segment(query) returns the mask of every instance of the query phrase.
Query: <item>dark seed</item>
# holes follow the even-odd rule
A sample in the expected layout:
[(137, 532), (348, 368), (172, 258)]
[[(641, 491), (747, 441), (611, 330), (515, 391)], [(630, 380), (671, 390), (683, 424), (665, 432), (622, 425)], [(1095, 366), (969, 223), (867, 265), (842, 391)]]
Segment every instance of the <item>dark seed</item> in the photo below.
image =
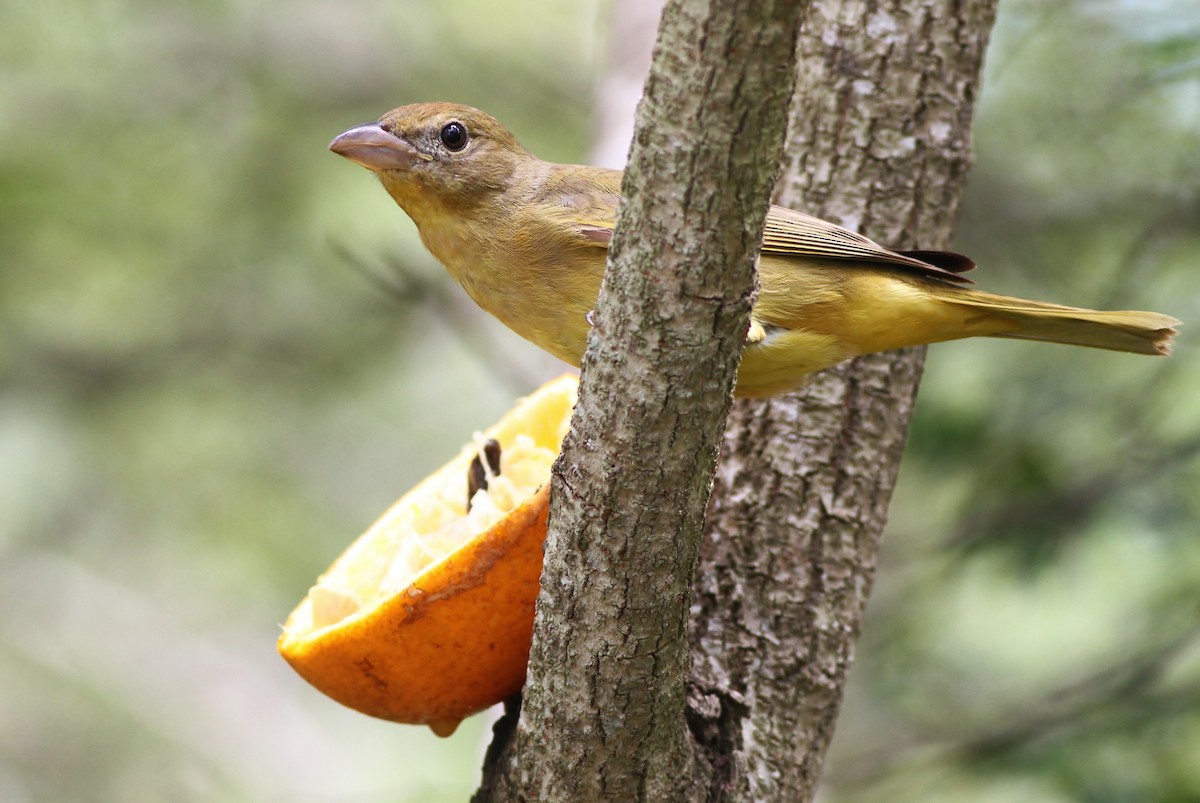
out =
[[(467, 479), (467, 512), (471, 509), (473, 496), (480, 490), (486, 490), (488, 486), (487, 473), (480, 459), (478, 452), (470, 464)], [(496, 439), (490, 439), (485, 442), (482, 451), (492, 475), (500, 474), (501, 447)]]

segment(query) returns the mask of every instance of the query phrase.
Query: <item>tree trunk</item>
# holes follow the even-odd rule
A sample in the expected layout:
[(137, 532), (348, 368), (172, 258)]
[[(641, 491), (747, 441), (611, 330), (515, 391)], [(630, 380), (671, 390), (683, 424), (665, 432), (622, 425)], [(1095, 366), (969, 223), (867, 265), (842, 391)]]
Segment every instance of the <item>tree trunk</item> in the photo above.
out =
[[(838, 711), (920, 372), (921, 352), (874, 355), (820, 376), (805, 393), (766, 402), (742, 402), (733, 407), (709, 512), (709, 538), (698, 544), (716, 444), (747, 319), (750, 266), (760, 232), (780, 98), (790, 90), (792, 42), (802, 3), (681, 0), (667, 5), (643, 102), (612, 254), (584, 367), (580, 404), (553, 480), (551, 523), (524, 703), (498, 723), (477, 800), (807, 800), (813, 793)], [(936, 247), (947, 242), (967, 162), (970, 116), (995, 0), (818, 0), (803, 33), (780, 201), (849, 225), (892, 245)]]
[(664, 9), (628, 167), (606, 272), (583, 365), (578, 405), (553, 474), (546, 553), (523, 703), (515, 733), (494, 743), (478, 800), (593, 800), (648, 801), (702, 799), (694, 778), (685, 715), (685, 681), (691, 662), (686, 635), (690, 595), (719, 442), (731, 399), (740, 349), (748, 328), (757, 253), (786, 128), (803, 0), (671, 0)]
[[(717, 796), (735, 800), (811, 800), (835, 723), (874, 573), (881, 534), (898, 469), (924, 356), (923, 348), (867, 356), (818, 375), (803, 393), (766, 401), (741, 401), (733, 407), (725, 436), (697, 578), (691, 638), (695, 661), (688, 708), (694, 735), (706, 747)], [(943, 248), (950, 239), (958, 198), (969, 163), (969, 129), (987, 38), (995, 13), (995, 0), (815, 0), (803, 30), (797, 86), (777, 201), (842, 224), (896, 247)]]

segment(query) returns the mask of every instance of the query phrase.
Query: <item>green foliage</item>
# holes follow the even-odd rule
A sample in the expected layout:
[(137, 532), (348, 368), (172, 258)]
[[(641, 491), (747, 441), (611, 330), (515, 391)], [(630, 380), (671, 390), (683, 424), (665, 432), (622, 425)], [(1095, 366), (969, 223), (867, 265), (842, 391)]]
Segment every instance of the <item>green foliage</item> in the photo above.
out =
[[(481, 722), (447, 742), (345, 711), (311, 690), (273, 653), (279, 623), (333, 557), (402, 491), (434, 468), (531, 385), (493, 373), (486, 355), (474, 351), (427, 304), (397, 302), (360, 268), (389, 276), (401, 269), (442, 281), (405, 219), (368, 175), (324, 150), (337, 132), (414, 99), (454, 97), (497, 108), (547, 153), (578, 153), (587, 125), (595, 8), (539, 3), (398, 4), (65, 2), (0, 6), (0, 251), (0, 502), (0, 679), (0, 800), (174, 800), (461, 799), (476, 783)], [(502, 352), (525, 350), (507, 333), (493, 335)]]

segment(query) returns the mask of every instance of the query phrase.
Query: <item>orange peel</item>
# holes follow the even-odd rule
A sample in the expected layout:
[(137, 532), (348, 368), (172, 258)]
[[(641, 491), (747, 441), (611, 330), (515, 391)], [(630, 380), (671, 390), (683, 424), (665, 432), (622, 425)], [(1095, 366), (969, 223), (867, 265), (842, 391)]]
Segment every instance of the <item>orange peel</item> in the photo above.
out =
[[(331, 698), (360, 712), (392, 721), (428, 725), (438, 736), (450, 736), (462, 719), (518, 692), (524, 683), (541, 569), (548, 507), (550, 466), (566, 433), (576, 395), (577, 379), (566, 375), (537, 389), (448, 463), (405, 494), (330, 566), (287, 619), (277, 645), (281, 655), (306, 681)], [(478, 491), (467, 505), (467, 477), (487, 438), (500, 442), (500, 472), (487, 468), (488, 488)]]

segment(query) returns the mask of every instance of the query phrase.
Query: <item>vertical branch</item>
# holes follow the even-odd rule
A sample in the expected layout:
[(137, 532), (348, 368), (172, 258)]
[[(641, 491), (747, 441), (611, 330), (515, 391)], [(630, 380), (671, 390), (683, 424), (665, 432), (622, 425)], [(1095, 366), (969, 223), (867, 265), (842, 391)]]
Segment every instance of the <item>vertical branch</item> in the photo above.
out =
[[(819, 375), (803, 393), (764, 402), (739, 402), (730, 415), (697, 582), (691, 635), (696, 661), (689, 701), (692, 730), (705, 746), (715, 781), (735, 800), (808, 800), (814, 794), (840, 705), (876, 563), (880, 537), (899, 465), (923, 359), (923, 349), (868, 356)], [(958, 197), (969, 162), (969, 125), (995, 0), (815, 0), (801, 40), (801, 56), (778, 201), (859, 229), (886, 244), (935, 248), (948, 243)]]
[(804, 0), (672, 0), (665, 10), (643, 101), (605, 278), (584, 363), (579, 403), (553, 477), (549, 532), (522, 715), (509, 747), (496, 749), (480, 800), (670, 800), (703, 799), (702, 788), (695, 783), (685, 720), (685, 679), (691, 662), (686, 636), (692, 579), (717, 450), (749, 314), (757, 252), (781, 145), (794, 72), (795, 44)]
[[(920, 373), (922, 350), (871, 356), (824, 373), (804, 392), (778, 400), (738, 403), (731, 414), (710, 506), (709, 538), (701, 545), (690, 624), (692, 670), (682, 713), (677, 681), (689, 658), (676, 644), (686, 613), (697, 504), (705, 499), (715, 429), (728, 392), (733, 363), (726, 357), (745, 323), (745, 273), (762, 220), (754, 192), (769, 136), (741, 148), (734, 141), (761, 132), (771, 117), (735, 101), (765, 102), (787, 79), (757, 85), (738, 59), (740, 41), (764, 54), (774, 18), (744, 2), (734, 12), (760, 28), (746, 40), (722, 40), (702, 24), (681, 25), (704, 4), (676, 2), (665, 13), (625, 189), (621, 218), (640, 222), (636, 231), (620, 225), (585, 369), (579, 416), (560, 465), (523, 720), (511, 738), (497, 738), (480, 799), (811, 800), (840, 706)], [(938, 247), (947, 241), (967, 166), (970, 116), (996, 0), (818, 0), (802, 39), (780, 202), (834, 219), (894, 246)], [(706, 320), (717, 354), (694, 347), (692, 322)], [(717, 41), (721, 67), (698, 67)], [(715, 255), (717, 273), (693, 272)], [(714, 0), (712, 19), (730, 12)]]

